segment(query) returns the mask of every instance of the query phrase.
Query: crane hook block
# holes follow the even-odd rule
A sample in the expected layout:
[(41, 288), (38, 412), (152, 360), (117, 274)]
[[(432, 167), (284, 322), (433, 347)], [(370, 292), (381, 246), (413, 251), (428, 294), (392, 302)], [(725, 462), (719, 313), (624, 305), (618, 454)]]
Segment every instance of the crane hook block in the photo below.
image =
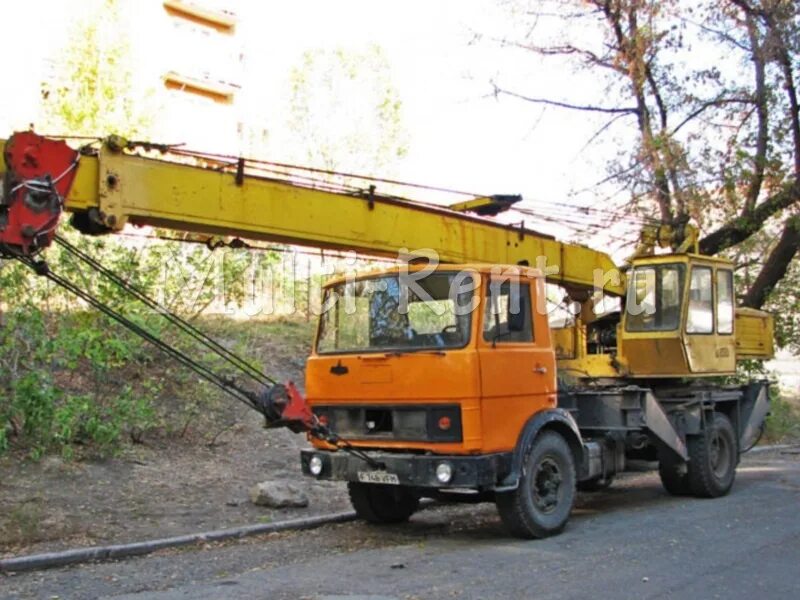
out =
[(266, 390), (258, 399), (259, 409), (264, 414), (267, 428), (286, 427), (296, 433), (314, 430), (318, 424), (316, 417), (292, 381), (285, 384), (276, 384)]
[(52, 242), (64, 205), (64, 201), (74, 180), (80, 155), (63, 141), (46, 139), (32, 132), (21, 132), (13, 135), (6, 144), (3, 159), (5, 163), (4, 175), (0, 195), (0, 250), (7, 254), (31, 256), (46, 247)]

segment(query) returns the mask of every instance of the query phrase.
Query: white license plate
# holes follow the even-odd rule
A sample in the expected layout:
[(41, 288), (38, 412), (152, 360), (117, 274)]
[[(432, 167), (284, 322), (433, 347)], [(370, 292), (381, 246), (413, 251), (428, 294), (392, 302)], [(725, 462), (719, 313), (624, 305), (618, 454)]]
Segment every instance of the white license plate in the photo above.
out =
[(382, 471), (371, 471), (367, 472), (363, 471), (358, 471), (358, 481), (365, 483), (382, 484), (399, 485), (399, 477), (395, 474)]

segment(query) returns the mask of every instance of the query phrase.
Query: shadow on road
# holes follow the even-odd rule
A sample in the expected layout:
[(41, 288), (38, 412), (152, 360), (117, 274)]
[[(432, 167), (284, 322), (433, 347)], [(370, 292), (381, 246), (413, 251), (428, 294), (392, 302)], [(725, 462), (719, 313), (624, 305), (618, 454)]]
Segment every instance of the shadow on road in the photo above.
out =
[[(391, 539), (392, 543), (402, 542), (413, 543), (423, 541), (428, 538), (445, 538), (450, 541), (474, 543), (484, 541), (510, 540), (492, 503), (472, 505), (436, 505), (415, 515), (409, 523), (378, 528), (360, 523), (352, 525), (358, 530), (358, 535), (373, 536), (377, 529), (385, 540)], [(710, 500), (691, 497), (677, 497), (668, 494), (662, 487), (657, 474), (651, 471), (625, 474), (607, 490), (591, 493), (579, 492), (570, 522), (575, 526), (588, 519), (624, 511), (649, 510), (662, 506), (680, 506)], [(743, 465), (737, 475), (737, 480), (731, 493), (741, 492), (764, 480), (775, 479), (775, 471), (780, 469), (774, 466)]]

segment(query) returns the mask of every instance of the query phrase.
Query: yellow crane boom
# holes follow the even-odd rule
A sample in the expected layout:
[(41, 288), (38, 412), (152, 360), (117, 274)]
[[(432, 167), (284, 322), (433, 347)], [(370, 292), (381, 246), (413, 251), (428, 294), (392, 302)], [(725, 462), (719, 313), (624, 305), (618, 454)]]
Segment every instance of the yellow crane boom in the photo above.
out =
[[(334, 190), (296, 177), (296, 170), (289, 176), (286, 168), (265, 173), (258, 165), (233, 158), (221, 159), (166, 152), (158, 158), (140, 155), (137, 148), (113, 139), (98, 151), (81, 156), (73, 184), (65, 200), (64, 210), (90, 218), (93, 224), (117, 231), (127, 223), (341, 250), (352, 250), (396, 259), (401, 248), (413, 252), (434, 250), (441, 262), (542, 265), (543, 256), (547, 266), (559, 269), (548, 278), (566, 286), (590, 290), (594, 287), (596, 274), (617, 269), (609, 255), (580, 245), (561, 242), (551, 236), (519, 226), (503, 224), (460, 212), (471, 205), (485, 206), (489, 199), (475, 198), (449, 208), (400, 199), (372, 186)], [(621, 280), (604, 285), (607, 292), (618, 296), (625, 292)], [(5, 150), (6, 142), (0, 139), (0, 150)]]

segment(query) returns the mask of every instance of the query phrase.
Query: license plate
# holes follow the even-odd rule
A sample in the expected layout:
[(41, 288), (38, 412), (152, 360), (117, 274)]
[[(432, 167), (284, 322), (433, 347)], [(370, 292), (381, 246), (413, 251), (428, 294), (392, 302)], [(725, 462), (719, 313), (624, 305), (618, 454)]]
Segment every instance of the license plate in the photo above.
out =
[(399, 477), (395, 474), (382, 471), (371, 471), (367, 472), (361, 471), (358, 474), (358, 480), (363, 483), (381, 484), (400, 485)]

